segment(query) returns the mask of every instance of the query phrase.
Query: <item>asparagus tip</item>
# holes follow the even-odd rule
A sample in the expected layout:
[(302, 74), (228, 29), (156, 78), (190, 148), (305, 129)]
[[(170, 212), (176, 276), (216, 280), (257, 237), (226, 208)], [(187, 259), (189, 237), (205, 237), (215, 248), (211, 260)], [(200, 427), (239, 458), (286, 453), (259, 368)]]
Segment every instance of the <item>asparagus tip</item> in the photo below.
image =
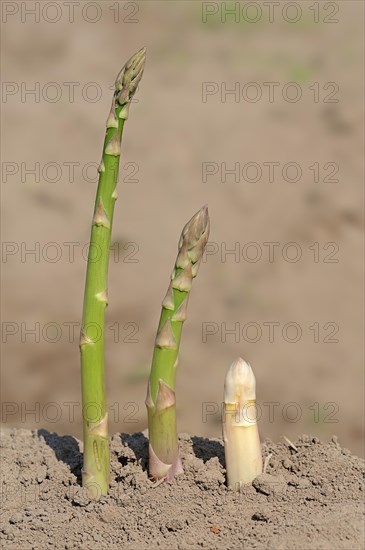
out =
[(193, 264), (198, 263), (202, 256), (209, 236), (210, 223), (208, 210), (208, 206), (205, 204), (199, 211), (195, 213), (193, 217), (187, 222), (182, 231), (179, 243), (179, 250), (181, 253), (178, 258), (179, 262), (179, 266), (184, 264), (185, 257), (186, 255)]
[(255, 377), (250, 364), (245, 362), (242, 358), (239, 357), (233, 362), (228, 370), (225, 380), (224, 395), (224, 399), (225, 403), (242, 403), (247, 401), (256, 399), (256, 384)]
[(135, 92), (142, 77), (145, 65), (146, 57), (146, 49), (144, 46), (128, 60), (117, 76), (115, 84), (117, 100), (120, 105), (124, 105), (130, 102)]

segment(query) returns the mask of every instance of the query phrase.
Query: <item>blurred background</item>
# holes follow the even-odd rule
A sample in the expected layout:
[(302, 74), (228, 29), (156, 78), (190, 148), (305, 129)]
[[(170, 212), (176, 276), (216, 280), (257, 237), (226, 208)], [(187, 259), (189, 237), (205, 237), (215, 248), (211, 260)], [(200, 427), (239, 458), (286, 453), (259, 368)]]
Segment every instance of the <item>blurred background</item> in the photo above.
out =
[(218, 438), (221, 434), (220, 407), (226, 370), (238, 355), (250, 362), (256, 375), (261, 435), (275, 439), (309, 433), (326, 440), (337, 433), (341, 444), (362, 456), (364, 423), (363, 316), (363, 2), (332, 2), (108, 2), (94, 2), (2, 2), (2, 422), (10, 426), (41, 428), (81, 437), (80, 377), (78, 344), (86, 267), (86, 254), (103, 140), (115, 76), (126, 60), (143, 45), (147, 47), (147, 66), (124, 131), (119, 187), (113, 229), (106, 335), (106, 368), (110, 431), (135, 432), (146, 428), (145, 393), (161, 303), (175, 258), (182, 225), (205, 203), (209, 205), (211, 232), (206, 258), (194, 283), (183, 335), (177, 383), (178, 431)]

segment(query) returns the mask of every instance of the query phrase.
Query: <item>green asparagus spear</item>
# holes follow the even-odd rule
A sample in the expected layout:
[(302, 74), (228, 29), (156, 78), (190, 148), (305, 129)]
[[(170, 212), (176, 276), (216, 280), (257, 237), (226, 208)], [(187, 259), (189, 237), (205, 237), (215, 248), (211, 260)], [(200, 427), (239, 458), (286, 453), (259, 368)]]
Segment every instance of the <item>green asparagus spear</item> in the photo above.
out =
[(107, 291), (107, 281), (110, 245), (114, 206), (117, 196), (116, 188), (121, 150), (121, 141), (124, 123), (128, 116), (129, 106), (143, 73), (145, 62), (145, 50), (144, 48), (132, 56), (117, 76), (111, 109), (106, 125), (107, 129), (104, 143), (102, 160), (99, 169), (99, 180), (92, 223), (84, 299), (82, 326), (80, 340), (83, 415), (84, 460), (82, 474), (82, 483), (94, 498), (107, 494), (109, 486), (109, 451), (104, 368), (104, 333), (105, 311), (108, 302)]
[(149, 474), (154, 480), (163, 479), (172, 480), (175, 476), (183, 471), (179, 451), (176, 422), (175, 382), (179, 348), (183, 324), (186, 318), (188, 300), (193, 278), (197, 275), (198, 269), (209, 235), (209, 219), (207, 206), (203, 206), (185, 226), (180, 237), (178, 254), (167, 293), (162, 303), (162, 310), (156, 338), (151, 370), (147, 391), (146, 404), (148, 415), (149, 441)]

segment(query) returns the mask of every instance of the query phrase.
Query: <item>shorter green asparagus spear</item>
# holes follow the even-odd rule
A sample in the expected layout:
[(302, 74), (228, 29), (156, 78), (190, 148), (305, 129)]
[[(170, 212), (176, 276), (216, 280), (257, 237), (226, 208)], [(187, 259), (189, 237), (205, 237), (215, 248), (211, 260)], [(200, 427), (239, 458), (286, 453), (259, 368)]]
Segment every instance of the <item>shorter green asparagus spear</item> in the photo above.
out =
[(176, 422), (175, 380), (182, 329), (186, 316), (189, 295), (193, 279), (197, 274), (199, 266), (209, 235), (209, 219), (207, 206), (203, 206), (191, 219), (185, 226), (182, 232), (178, 246), (179, 251), (171, 277), (171, 281), (166, 295), (162, 303), (162, 310), (157, 333), (146, 399), (148, 415), (149, 441), (149, 474), (154, 480), (163, 479), (172, 480), (175, 475), (182, 473), (182, 467), (179, 451)]

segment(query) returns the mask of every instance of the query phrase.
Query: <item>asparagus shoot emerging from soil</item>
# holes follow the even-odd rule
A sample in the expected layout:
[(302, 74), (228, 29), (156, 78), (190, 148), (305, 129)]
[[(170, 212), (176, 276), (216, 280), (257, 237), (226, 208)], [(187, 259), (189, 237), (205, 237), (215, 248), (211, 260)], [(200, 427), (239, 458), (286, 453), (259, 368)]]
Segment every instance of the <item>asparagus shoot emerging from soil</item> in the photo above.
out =
[(141, 79), (145, 63), (145, 50), (144, 48), (131, 57), (117, 76), (110, 112), (106, 124), (106, 132), (101, 163), (99, 169), (99, 180), (92, 223), (84, 298), (83, 315), (80, 340), (83, 416), (83, 436), (84, 442), (82, 480), (83, 485), (94, 498), (107, 494), (109, 486), (109, 452), (104, 369), (104, 332), (105, 310), (108, 302), (107, 291), (107, 281), (110, 245), (114, 206), (117, 196), (116, 188), (121, 150), (121, 141), (124, 123), (128, 116), (130, 103)]
[(182, 329), (186, 316), (188, 301), (193, 279), (197, 274), (199, 266), (209, 235), (209, 219), (207, 205), (199, 210), (183, 228), (178, 247), (179, 251), (171, 277), (170, 284), (162, 304), (162, 310), (156, 338), (151, 370), (147, 392), (146, 403), (148, 414), (149, 444), (149, 475), (156, 480), (162, 479), (171, 480), (183, 471), (179, 451), (176, 422), (175, 380)]
[(260, 441), (256, 419), (256, 409), (255, 405), (256, 395), (256, 381), (251, 366), (239, 357), (230, 367), (225, 378), (224, 397), (223, 432), (227, 478), (227, 486), (239, 491), (241, 484), (249, 483), (262, 472), (262, 461)]

